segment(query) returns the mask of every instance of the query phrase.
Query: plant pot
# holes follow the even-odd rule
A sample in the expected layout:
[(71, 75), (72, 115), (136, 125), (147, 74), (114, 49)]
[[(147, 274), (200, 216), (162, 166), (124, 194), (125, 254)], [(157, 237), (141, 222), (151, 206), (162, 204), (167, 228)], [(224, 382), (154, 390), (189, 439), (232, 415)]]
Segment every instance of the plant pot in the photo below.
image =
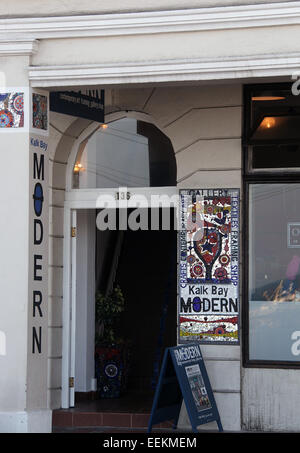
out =
[(95, 374), (97, 381), (97, 389), (100, 398), (119, 398), (126, 390), (129, 367), (129, 349), (127, 345), (117, 346), (100, 346), (102, 345), (96, 347), (95, 352)]

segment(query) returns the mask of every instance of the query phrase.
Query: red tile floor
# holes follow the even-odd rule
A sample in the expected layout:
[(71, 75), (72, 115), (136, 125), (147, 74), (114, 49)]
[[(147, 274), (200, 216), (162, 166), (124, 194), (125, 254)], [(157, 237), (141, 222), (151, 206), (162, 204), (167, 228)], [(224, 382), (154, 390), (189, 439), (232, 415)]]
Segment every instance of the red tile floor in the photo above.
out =
[[(131, 393), (115, 399), (104, 399), (79, 401), (75, 404), (75, 408), (54, 410), (52, 419), (53, 433), (72, 432), (147, 432), (147, 429), (153, 401), (153, 395), (144, 395)], [(153, 427), (153, 432), (158, 431), (163, 432), (168, 431), (172, 431), (172, 422), (165, 422)]]

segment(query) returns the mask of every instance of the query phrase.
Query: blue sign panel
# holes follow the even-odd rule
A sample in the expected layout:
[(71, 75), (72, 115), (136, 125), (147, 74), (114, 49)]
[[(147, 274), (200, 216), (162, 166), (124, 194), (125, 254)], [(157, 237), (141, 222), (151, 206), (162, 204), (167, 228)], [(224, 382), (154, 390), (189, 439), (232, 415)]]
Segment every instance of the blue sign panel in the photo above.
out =
[(100, 90), (100, 94), (97, 89), (93, 92), (89, 92), (89, 94), (84, 94), (80, 92), (69, 91), (59, 92), (50, 92), (50, 110), (56, 112), (87, 119), (101, 123), (104, 123), (104, 90)]
[(216, 420), (219, 431), (223, 431), (222, 425), (201, 352), (199, 344), (188, 344), (166, 349), (165, 352), (158, 384), (156, 390), (150, 419), (148, 429), (150, 433), (153, 425), (169, 420), (174, 420), (174, 429), (177, 425), (182, 403), (183, 399), (184, 400), (187, 411), (192, 427), (193, 432), (198, 432), (196, 427)]
[(43, 189), (41, 184), (40, 183), (36, 183), (34, 190), (33, 198), (34, 200), (34, 209), (35, 215), (39, 217), (41, 215), (42, 211), (43, 203), (44, 199), (43, 194)]

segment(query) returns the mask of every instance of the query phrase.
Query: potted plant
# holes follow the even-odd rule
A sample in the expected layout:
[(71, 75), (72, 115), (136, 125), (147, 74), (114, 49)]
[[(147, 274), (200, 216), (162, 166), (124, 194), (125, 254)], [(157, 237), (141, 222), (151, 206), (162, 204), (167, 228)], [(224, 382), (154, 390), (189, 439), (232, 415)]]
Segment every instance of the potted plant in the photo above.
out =
[(126, 387), (128, 372), (128, 346), (124, 339), (117, 336), (118, 326), (120, 319), (125, 307), (123, 294), (119, 286), (115, 286), (109, 294), (104, 295), (100, 292), (96, 292), (95, 305), (95, 317), (96, 321), (95, 336), (95, 372), (97, 380), (97, 387), (100, 398), (114, 398), (118, 397), (125, 391)]

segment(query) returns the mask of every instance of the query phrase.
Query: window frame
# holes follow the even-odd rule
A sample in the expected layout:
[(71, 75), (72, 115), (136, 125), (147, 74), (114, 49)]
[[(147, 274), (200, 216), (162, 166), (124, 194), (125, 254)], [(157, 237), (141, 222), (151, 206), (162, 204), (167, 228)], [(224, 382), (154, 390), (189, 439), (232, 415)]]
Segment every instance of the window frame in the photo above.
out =
[(249, 201), (249, 189), (251, 184), (266, 184), (287, 183), (291, 184), (300, 183), (300, 168), (294, 169), (279, 168), (273, 169), (251, 169), (249, 166), (249, 148), (252, 142), (249, 140), (250, 128), (251, 102), (251, 94), (253, 89), (270, 90), (291, 89), (291, 83), (279, 83), (269, 84), (258, 84), (244, 85), (243, 110), (242, 158), (243, 172), (243, 196), (244, 204), (242, 216), (243, 225), (244, 225), (242, 238), (243, 256), (243, 268), (241, 274), (243, 278), (242, 293), (243, 306), (242, 313), (242, 344), (243, 350), (242, 357), (243, 367), (248, 368), (300, 369), (300, 361), (296, 362), (294, 361), (264, 360), (250, 359), (249, 354), (249, 341), (250, 337), (249, 324), (249, 241), (249, 225), (250, 227), (249, 212), (250, 208)]

